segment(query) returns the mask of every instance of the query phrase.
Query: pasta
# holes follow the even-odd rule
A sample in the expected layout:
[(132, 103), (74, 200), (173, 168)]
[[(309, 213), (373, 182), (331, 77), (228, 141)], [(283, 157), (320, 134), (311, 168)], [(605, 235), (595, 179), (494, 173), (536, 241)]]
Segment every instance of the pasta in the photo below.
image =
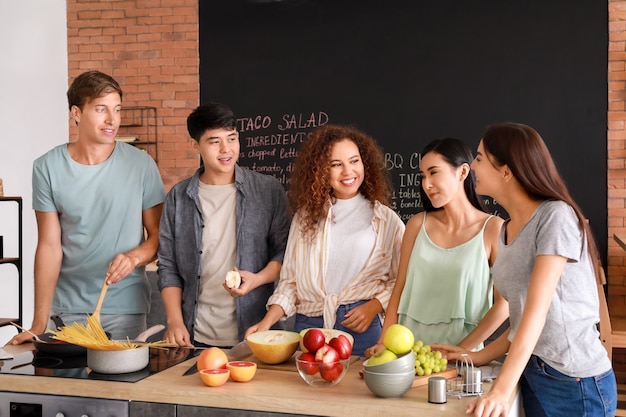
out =
[(169, 347), (172, 345), (164, 341), (148, 342), (134, 342), (127, 338), (127, 341), (115, 340), (110, 340), (102, 327), (98, 319), (88, 314), (87, 325), (75, 322), (71, 325), (62, 327), (55, 331), (51, 331), (54, 339), (77, 345), (94, 350), (105, 350), (109, 351), (134, 349), (145, 346), (154, 347)]

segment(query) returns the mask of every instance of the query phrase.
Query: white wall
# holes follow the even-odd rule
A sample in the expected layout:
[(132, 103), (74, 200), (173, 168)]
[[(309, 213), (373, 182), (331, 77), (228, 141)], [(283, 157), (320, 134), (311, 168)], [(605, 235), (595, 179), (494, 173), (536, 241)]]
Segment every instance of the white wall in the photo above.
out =
[[(33, 261), (37, 238), (35, 217), (31, 207), (31, 172), (33, 160), (53, 147), (68, 140), (68, 113), (66, 96), (68, 76), (67, 61), (67, 29), (65, 0), (1, 0), (0, 5), (0, 178), (4, 181), (4, 195), (23, 197), (24, 308), (24, 324), (29, 328), (33, 317)], [(10, 265), (0, 265), (0, 317), (15, 316), (17, 309), (17, 289), (15, 268)], [(0, 235), (4, 235), (4, 256), (17, 256), (15, 209), (0, 208)], [(0, 329), (0, 346), (5, 344), (16, 332), (10, 325)]]

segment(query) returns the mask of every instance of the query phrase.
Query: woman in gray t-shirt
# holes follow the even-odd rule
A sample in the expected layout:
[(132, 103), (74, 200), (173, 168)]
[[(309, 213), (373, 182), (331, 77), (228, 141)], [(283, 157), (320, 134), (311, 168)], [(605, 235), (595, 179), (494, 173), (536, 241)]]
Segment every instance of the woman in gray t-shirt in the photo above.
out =
[[(509, 305), (511, 327), (505, 334), (480, 352), (469, 353), (474, 365), (482, 365), (508, 352), (504, 365), (490, 391), (470, 404), (467, 411), (476, 416), (497, 416), (506, 414), (510, 400), (519, 379), (526, 416), (614, 416), (617, 398), (616, 383), (610, 359), (600, 340), (596, 324), (599, 320), (598, 300), (595, 279), (595, 262), (598, 258), (597, 249), (585, 217), (570, 195), (541, 137), (533, 128), (522, 124), (506, 123), (489, 127), (483, 135), (472, 168), (476, 173), (477, 193), (492, 196), (510, 215), (501, 231), (497, 258), (493, 268), (494, 284)], [(458, 358), (463, 349), (445, 345), (432, 345), (433, 349), (447, 350), (449, 359)]]

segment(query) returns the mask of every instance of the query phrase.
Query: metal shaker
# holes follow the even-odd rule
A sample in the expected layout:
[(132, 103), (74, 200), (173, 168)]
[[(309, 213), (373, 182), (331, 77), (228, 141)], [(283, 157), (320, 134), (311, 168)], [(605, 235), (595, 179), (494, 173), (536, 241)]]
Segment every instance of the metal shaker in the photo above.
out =
[(445, 378), (441, 377), (430, 377), (428, 380), (428, 402), (438, 404), (442, 404), (447, 402), (447, 382)]
[(464, 379), (464, 391), (470, 394), (478, 394), (482, 393), (482, 374), (480, 369), (473, 368), (469, 368), (465, 370)]

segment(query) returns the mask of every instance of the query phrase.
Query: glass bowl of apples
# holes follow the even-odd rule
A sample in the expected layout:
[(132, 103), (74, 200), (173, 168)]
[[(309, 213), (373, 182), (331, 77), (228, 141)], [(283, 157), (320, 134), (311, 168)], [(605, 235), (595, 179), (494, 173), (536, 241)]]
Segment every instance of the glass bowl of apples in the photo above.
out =
[(340, 359), (338, 358), (330, 360), (330, 358), (325, 361), (316, 360), (315, 355), (311, 353), (307, 352), (299, 355), (296, 359), (296, 366), (299, 373), (303, 380), (310, 386), (333, 386), (340, 382), (347, 372), (350, 363), (350, 359)]
[(299, 373), (306, 383), (312, 386), (324, 385), (328, 386), (337, 385), (345, 375), (348, 369), (352, 352), (353, 339), (352, 338), (340, 333), (328, 340), (324, 329), (314, 328), (301, 332), (301, 344), (303, 348), (303, 352), (296, 359), (296, 366)]

